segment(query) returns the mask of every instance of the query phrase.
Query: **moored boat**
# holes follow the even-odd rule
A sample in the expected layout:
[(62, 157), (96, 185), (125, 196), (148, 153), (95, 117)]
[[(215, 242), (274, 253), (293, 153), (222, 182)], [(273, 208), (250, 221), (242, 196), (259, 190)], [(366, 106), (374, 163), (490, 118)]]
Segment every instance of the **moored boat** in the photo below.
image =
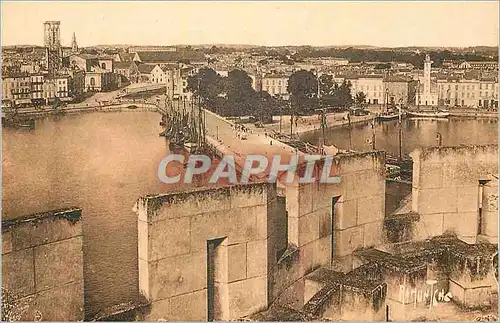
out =
[(391, 113), (387, 113), (381, 114), (376, 117), (377, 120), (381, 121), (385, 121), (394, 120), (399, 118), (399, 113), (397, 112), (393, 112)]
[(184, 147), (187, 151), (187, 152), (191, 153), (195, 152), (197, 148), (197, 144), (195, 143), (190, 142), (186, 142), (185, 144), (184, 142)]
[(425, 112), (410, 112), (409, 110), (408, 115), (411, 117), (430, 118), (446, 118), (451, 114), (447, 111), (443, 110), (444, 111), (440, 111), (432, 112), (433, 111)]

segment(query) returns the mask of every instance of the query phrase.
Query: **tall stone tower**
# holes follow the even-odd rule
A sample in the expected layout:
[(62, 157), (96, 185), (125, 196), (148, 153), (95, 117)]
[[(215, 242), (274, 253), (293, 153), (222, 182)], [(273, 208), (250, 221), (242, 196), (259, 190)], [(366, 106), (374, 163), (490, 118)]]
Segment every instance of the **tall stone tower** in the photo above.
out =
[(60, 21), (45, 21), (44, 24), (44, 44), (46, 52), (46, 66), (49, 74), (56, 74), (60, 68), (62, 64), (62, 50), (60, 36)]
[(431, 92), (431, 66), (433, 62), (434, 61), (431, 61), (430, 57), (427, 53), (424, 63), (424, 67), (423, 92), (423, 97), (429, 97)]
[(437, 93), (433, 92), (432, 88), (431, 77), (431, 69), (433, 61), (431, 61), (430, 56), (427, 54), (424, 61), (424, 70), (423, 77), (420, 77), (418, 81), (419, 83), (416, 93), (415, 102), (416, 105), (426, 105), (424, 106), (433, 105), (437, 105)]
[(77, 53), (78, 51), (78, 47), (75, 34), (73, 31), (72, 42), (72, 53)]
[(61, 46), (60, 39), (60, 21), (47, 21), (45, 22), (44, 23), (44, 45), (45, 47), (54, 48), (58, 48)]

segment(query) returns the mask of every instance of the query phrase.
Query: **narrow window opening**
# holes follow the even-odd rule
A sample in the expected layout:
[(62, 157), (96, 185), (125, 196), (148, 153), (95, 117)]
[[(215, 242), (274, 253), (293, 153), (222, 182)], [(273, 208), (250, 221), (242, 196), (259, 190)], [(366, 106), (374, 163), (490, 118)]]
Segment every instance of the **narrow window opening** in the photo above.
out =
[(331, 261), (333, 261), (335, 256), (335, 208), (336, 204), (340, 198), (340, 196), (335, 196), (333, 197), (332, 198), (331, 217), (331, 225), (332, 229), (331, 240)]
[(223, 252), (227, 250), (222, 250), (221, 246), (225, 238), (217, 238), (219, 239), (208, 240), (207, 243), (207, 321), (221, 320), (223, 310), (222, 310), (224, 298), (221, 292), (222, 288), (221, 284), (223, 283), (221, 280), (222, 275), (220, 267), (228, 267), (223, 265), (224, 259), (227, 263), (227, 253)]

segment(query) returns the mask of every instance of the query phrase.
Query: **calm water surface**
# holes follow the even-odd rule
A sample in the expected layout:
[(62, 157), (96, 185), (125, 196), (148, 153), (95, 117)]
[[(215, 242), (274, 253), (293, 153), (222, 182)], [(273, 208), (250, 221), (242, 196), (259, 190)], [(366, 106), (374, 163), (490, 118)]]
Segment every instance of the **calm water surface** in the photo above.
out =
[[(448, 119), (406, 119), (402, 121), (402, 153), (407, 154), (419, 147), (437, 146), (436, 133), (441, 133), (442, 137), (442, 144), (448, 146), (466, 144), (489, 144), (498, 142), (498, 119), (469, 119), (452, 118)], [(326, 144), (334, 145), (342, 149), (349, 149), (349, 136), (352, 149), (359, 151), (369, 151), (373, 148), (369, 141), (372, 137), (372, 126), (368, 123), (364, 124), (353, 124), (352, 129), (350, 134), (347, 126), (337, 128), (333, 128), (326, 131)], [(384, 122), (379, 122), (375, 124), (376, 141), (376, 149), (385, 150), (390, 154), (395, 156), (399, 154), (399, 129), (398, 120)], [(303, 139), (314, 144), (318, 144), (319, 132), (304, 135)]]
[(158, 182), (157, 168), (161, 159), (169, 152), (164, 138), (160, 138), (159, 115), (152, 112), (95, 113), (37, 120), (35, 131), (3, 128), (3, 212), (3, 218), (11, 218), (42, 211), (73, 206), (83, 207), (85, 296), (87, 315), (93, 315), (99, 310), (115, 304), (136, 299), (138, 294), (137, 235), (137, 220), (132, 208), (137, 198), (147, 194), (163, 192), (180, 188)]
[[(151, 112), (123, 112), (119, 113), (96, 113), (38, 120), (34, 131), (11, 129), (3, 129), (3, 218), (9, 218), (63, 207), (78, 206), (83, 208), (84, 246), (84, 264), (86, 311), (89, 316), (106, 307), (136, 299), (138, 295), (137, 237), (137, 220), (132, 208), (137, 198), (143, 195), (177, 190), (181, 187), (159, 183), (157, 169), (160, 160), (169, 152), (165, 140), (158, 137), (160, 116)], [(436, 144), (436, 131), (443, 135), (443, 145), (497, 143), (497, 120), (470, 120), (452, 119), (448, 121), (424, 120), (403, 120), (404, 153), (408, 153), (418, 146), (431, 146)], [(394, 154), (398, 153), (398, 126), (397, 121), (376, 124), (377, 148), (386, 150)], [(365, 141), (371, 137), (371, 125), (353, 125), (351, 136), (353, 149), (364, 151), (370, 150), (372, 146)], [(327, 131), (327, 143), (346, 149), (349, 141), (349, 131), (345, 128), (338, 128)], [(316, 144), (317, 134), (311, 134), (304, 138)]]

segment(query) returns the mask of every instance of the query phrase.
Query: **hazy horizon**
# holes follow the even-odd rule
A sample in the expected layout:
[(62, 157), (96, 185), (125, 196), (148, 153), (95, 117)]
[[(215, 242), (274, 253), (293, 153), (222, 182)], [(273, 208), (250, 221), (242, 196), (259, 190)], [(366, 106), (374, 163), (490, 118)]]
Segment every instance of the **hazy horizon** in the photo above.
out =
[(80, 47), (128, 45), (132, 46), (221, 45), (262, 46), (313, 46), (317, 47), (362, 46), (387, 47), (451, 47), (498, 46), (498, 1), (390, 2), (177, 2), (42, 2), (2, 1), (2, 46), (31, 45), (43, 46), (43, 21), (61, 20), (61, 44), (70, 47), (73, 31)]

